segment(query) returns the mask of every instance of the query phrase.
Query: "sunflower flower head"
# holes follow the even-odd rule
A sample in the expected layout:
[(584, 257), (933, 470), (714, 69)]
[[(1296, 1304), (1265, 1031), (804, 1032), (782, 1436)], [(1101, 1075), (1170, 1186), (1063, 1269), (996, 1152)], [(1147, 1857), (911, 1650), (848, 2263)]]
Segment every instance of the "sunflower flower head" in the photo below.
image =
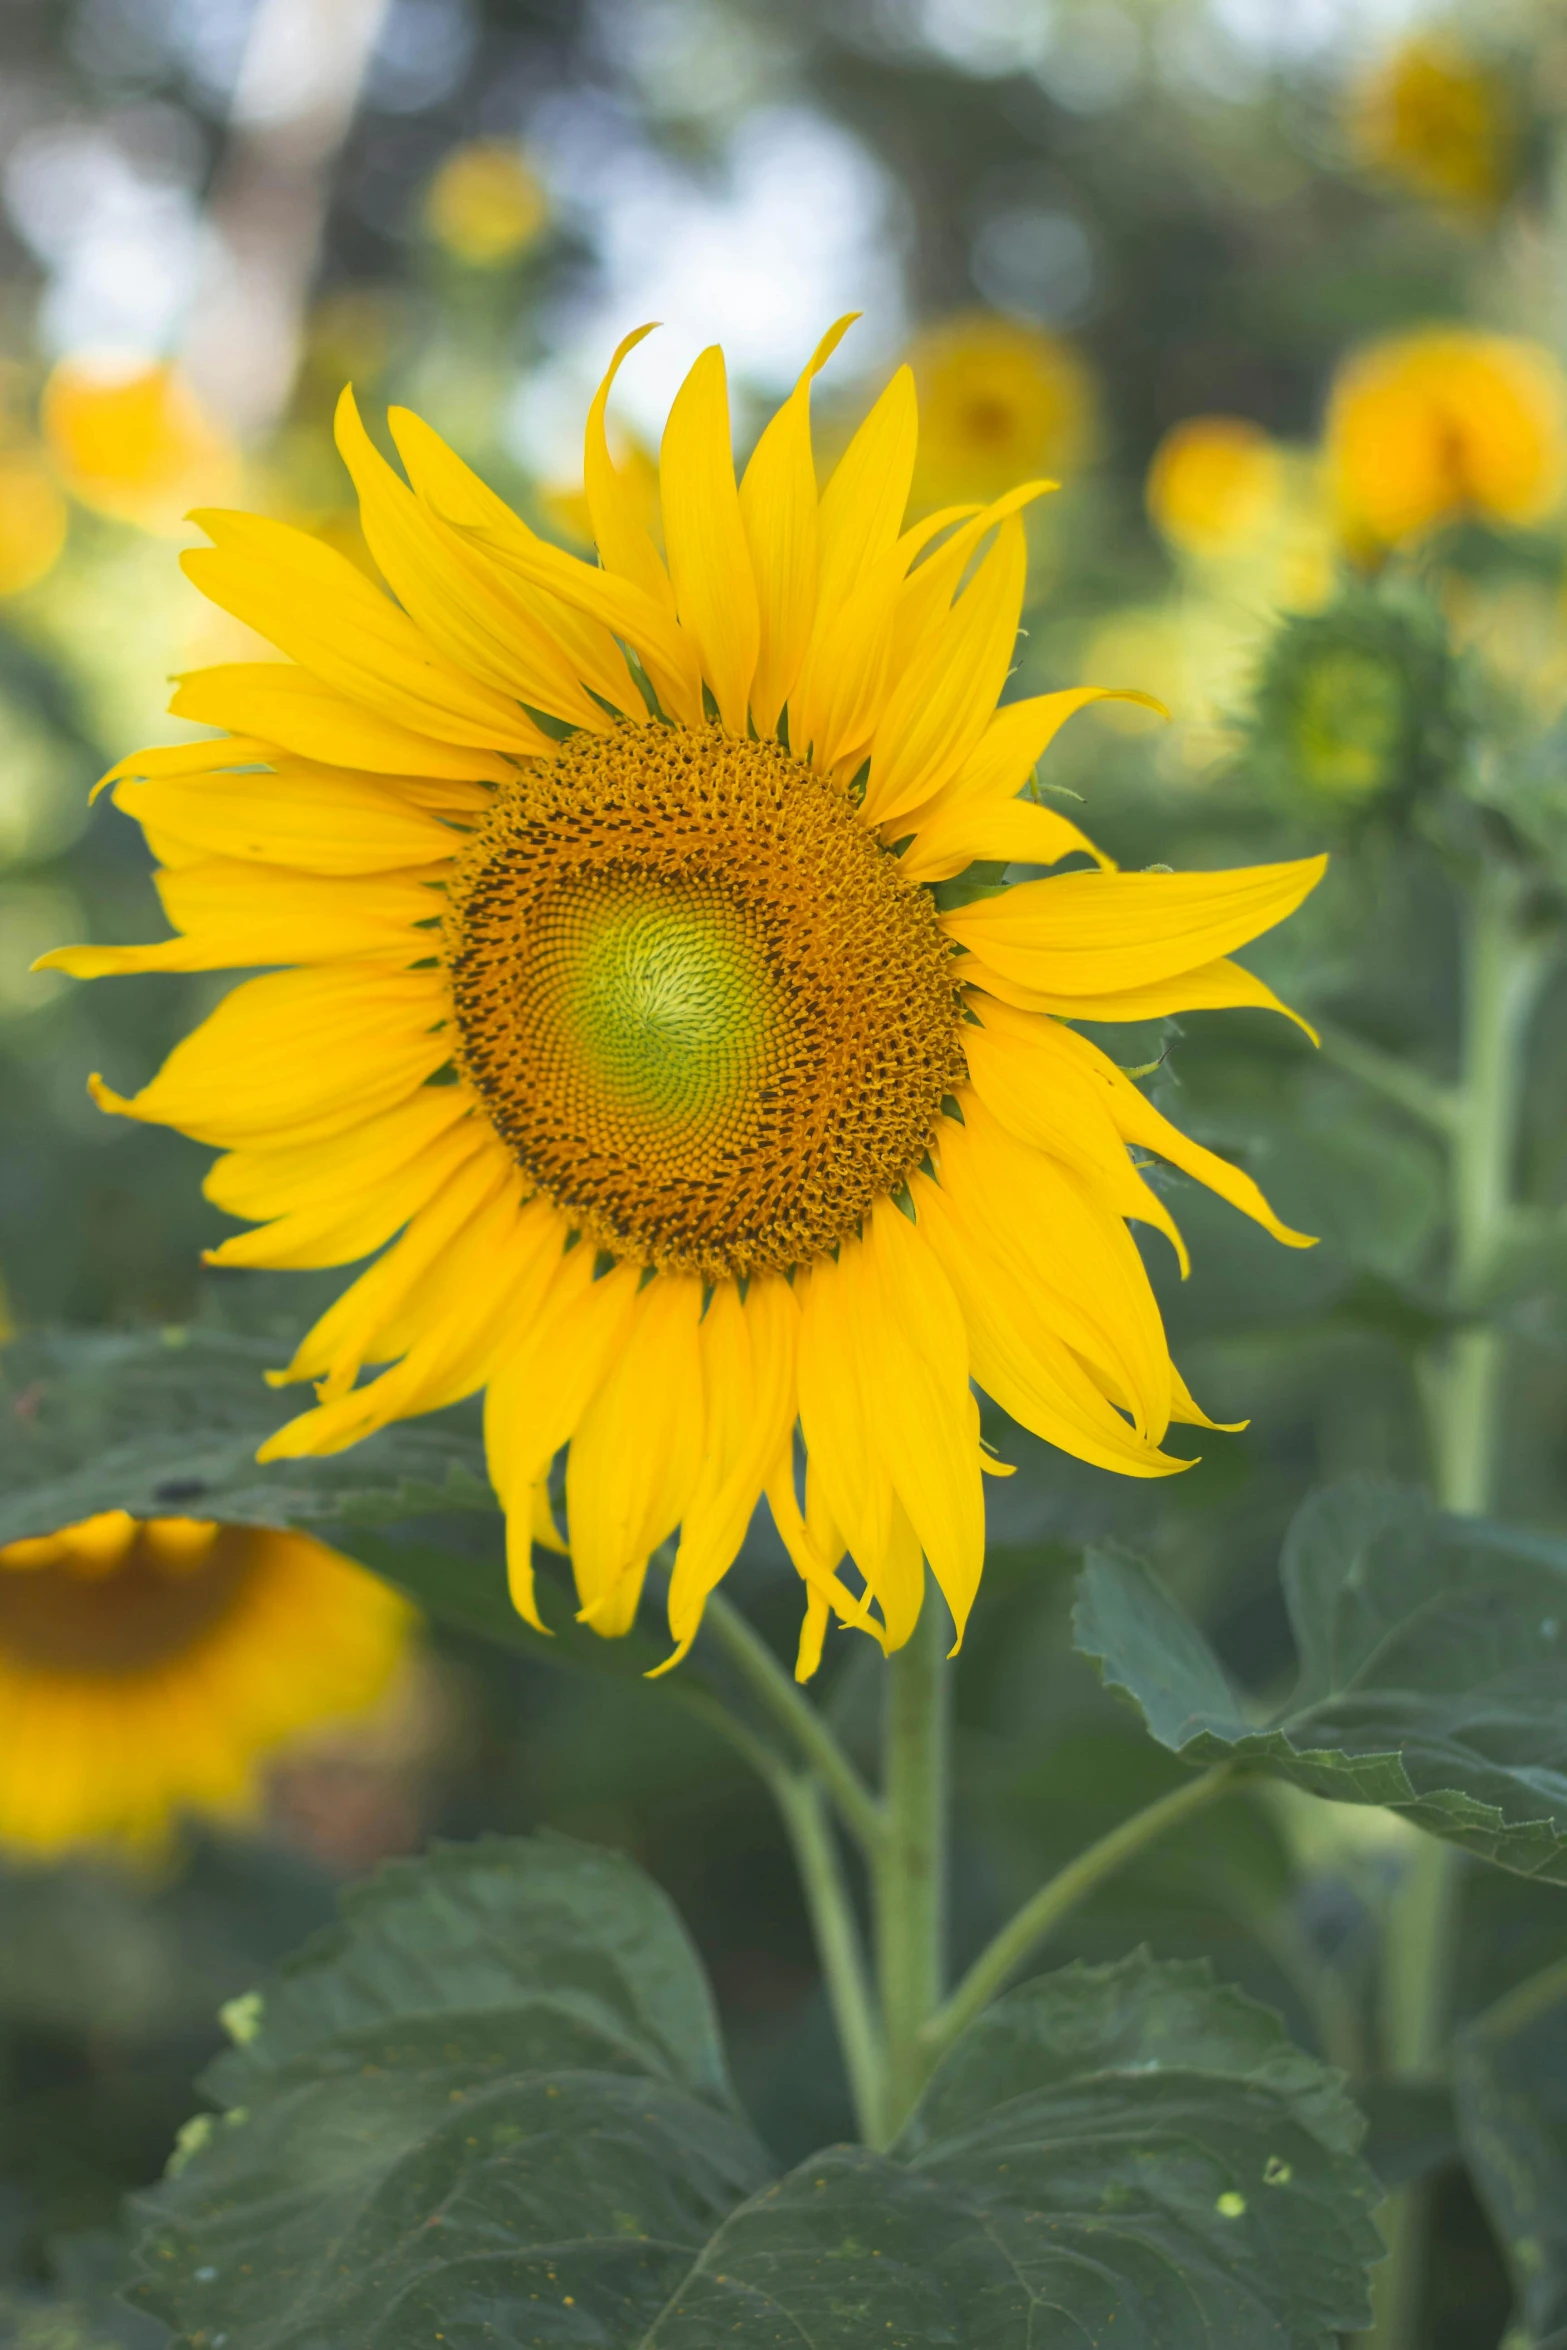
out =
[(1343, 539), (1350, 552), (1368, 562), (1447, 523), (1468, 519), (1514, 529), (1542, 522), (1559, 503), (1567, 476), (1567, 384), (1554, 357), (1538, 345), (1460, 327), (1434, 327), (1386, 338), (1349, 356), (1330, 391), (1325, 450)]
[(1149, 515), (1163, 535), (1182, 551), (1202, 556), (1223, 556), (1245, 548), (1265, 532), (1284, 501), (1285, 471), (1282, 453), (1264, 429), (1247, 419), (1223, 415), (1203, 415), (1182, 420), (1163, 436), (1151, 462), (1145, 487)]
[(382, 1695), (405, 1649), (411, 1612), (386, 1586), (306, 1536), (174, 1518), (138, 1521), (116, 1510), (0, 1550), (0, 1844), (42, 1855), (90, 1842), (139, 1852), (158, 1851), (183, 1813), (242, 1818), (256, 1803), (259, 1764), (301, 1731), (360, 1713)]
[[(588, 413), (584, 472), (597, 564), (542, 542), (412, 414), (391, 416), (402, 473), (380, 457), (346, 394), (338, 434), (387, 595), (318, 540), (272, 520), (210, 512), (189, 575), (289, 658), (187, 676), (174, 707), (229, 737), (130, 756), (106, 780), (155, 845), (173, 936), (154, 946), (61, 949), (49, 960), (78, 974), (259, 965), (130, 1101), (93, 1082), (105, 1109), (174, 1125), (219, 1147), (209, 1196), (255, 1226), (213, 1252), (223, 1265), (367, 1265), (302, 1342), (284, 1377), (316, 1382), (315, 1402), (268, 1441), (267, 1458), (319, 1453), (482, 1389), (490, 1472), (507, 1513), (513, 1600), (537, 1624), (533, 1542), (559, 1542), (545, 1485), (561, 1459), (571, 1560), (584, 1619), (605, 1635), (630, 1626), (652, 1553), (670, 1543), (670, 1631), (683, 1654), (764, 1493), (804, 1584), (803, 1675), (834, 1616), (893, 1646), (909, 1637), (932, 1569), (961, 1634), (982, 1570), (984, 1523), (977, 1384), (1024, 1425), (1088, 1462), (1149, 1478), (1185, 1465), (1163, 1447), (1172, 1420), (1208, 1424), (1173, 1367), (1129, 1218), (1178, 1233), (1130, 1152), (1157, 1151), (1293, 1243), (1248, 1177), (1169, 1126), (1114, 1063), (1069, 1024), (1276, 1000), (1231, 954), (1298, 904), (1321, 860), (1229, 873), (1121, 872), (1024, 787), (1059, 726), (1103, 688), (998, 703), (1014, 659), (1033, 483), (904, 525), (918, 455), (914, 379), (900, 369), (820, 488), (811, 451), (810, 386), (849, 321), (829, 333), (735, 480), (723, 355), (703, 352), (673, 402), (659, 456), (662, 552), (608, 450), (605, 407), (628, 337)], [(981, 896), (942, 888), (974, 863), (1046, 874)]]
[(1503, 77), (1452, 38), (1423, 31), (1403, 41), (1351, 88), (1347, 108), (1347, 128), (1352, 149), (1365, 165), (1428, 201), (1483, 218), (1490, 216), (1511, 192), (1516, 178), (1519, 140), (1512, 96)]
[(980, 310), (941, 319), (917, 337), (908, 354), (922, 414), (913, 495), (916, 512), (958, 501), (996, 499), (1028, 475), (1071, 476), (1091, 451), (1095, 418), (1093, 389), (1086, 365), (1067, 341), (1041, 327)]
[(425, 197), (425, 223), (431, 237), (442, 250), (468, 267), (481, 270), (505, 268), (534, 247), (549, 222), (549, 204), (546, 192), (523, 152), (505, 141), (475, 140), (457, 147), (447, 155), (431, 179)]

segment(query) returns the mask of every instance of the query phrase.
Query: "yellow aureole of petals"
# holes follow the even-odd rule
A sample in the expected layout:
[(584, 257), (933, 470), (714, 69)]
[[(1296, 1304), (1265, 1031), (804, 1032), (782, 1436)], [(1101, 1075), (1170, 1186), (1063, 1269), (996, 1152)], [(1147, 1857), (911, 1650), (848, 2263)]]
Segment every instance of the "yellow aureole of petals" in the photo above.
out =
[(673, 614), (676, 600), (668, 574), (635, 502), (629, 497), (609, 451), (606, 427), (607, 403), (618, 372), (628, 354), (656, 329), (652, 323), (635, 328), (620, 341), (589, 408), (584, 441), (584, 490), (592, 532), (603, 568), (631, 581)]
[(639, 1277), (635, 1268), (619, 1266), (595, 1281), (590, 1250), (581, 1242), (562, 1258), (542, 1306), (492, 1372), (485, 1400), (485, 1442), (490, 1474), (507, 1515), (507, 1553), (511, 1599), (519, 1614), (539, 1631), (548, 1630), (537, 1610), (531, 1556), (532, 1496), (558, 1450), (571, 1438), (618, 1348), (635, 1303)]
[(358, 493), (362, 526), (371, 554), (402, 606), (431, 645), (458, 669), (502, 695), (581, 727), (604, 731), (611, 722), (574, 675), (556, 638), (504, 575), (403, 483), (369, 440), (349, 388), (337, 403), (336, 442)]
[(1091, 1041), (1059, 1023), (1040, 1020), (998, 1003), (985, 1005), (982, 1031), (964, 1030), (967, 1046), (982, 1034), (988, 1041), (984, 1049), (996, 1055), (996, 1079), (989, 1091), (979, 1079), (972, 1050), (967, 1057), (978, 1087), (1004, 1121), (1020, 1132), (1018, 1103), (1036, 1101), (1041, 1087), (1054, 1087), (1070, 1075), (1101, 1092), (1110, 1119), (1126, 1142), (1154, 1152), (1234, 1205), (1287, 1247), (1309, 1247), (1316, 1241), (1281, 1222), (1250, 1175), (1182, 1133), (1143, 1095), (1133, 1080)]
[(767, 1479), (787, 1443), (796, 1415), (795, 1363), (799, 1315), (790, 1285), (771, 1276), (752, 1281), (743, 1304), (736, 1282), (718, 1284), (698, 1336), (706, 1414), (706, 1440), (700, 1471), (685, 1510), (669, 1593), (669, 1625), (677, 1646), (671, 1665), (686, 1655), (699, 1629), (706, 1598), (735, 1559)]
[(434, 886), (445, 867), (426, 868), (414, 875), (379, 875), (348, 891), (337, 879), (224, 859), (212, 859), (154, 876), (166, 915), (183, 935), (141, 947), (81, 946), (55, 949), (39, 959), (36, 968), (56, 968), (81, 978), (159, 970), (189, 972), (246, 966), (320, 963), (403, 948), (411, 961), (430, 945), (413, 925), (439, 915), (443, 900)]
[(1130, 1160), (1126, 1137), (1113, 1115), (1103, 1087), (1057, 1040), (1079, 1041), (1059, 1025), (998, 1005), (985, 1005), (981, 1025), (966, 1024), (961, 1033), (971, 1084), (985, 1106), (1016, 1139), (1073, 1167), (1122, 1217), (1149, 1223), (1165, 1234), (1176, 1253), (1183, 1277), (1190, 1270), (1186, 1249), (1167, 1206), (1143, 1181)]
[(166, 866), (188, 865), (214, 858), (245, 860), (320, 875), (348, 876), (396, 872), (448, 860), (462, 844), (462, 835), (370, 776), (279, 757), (269, 771), (225, 772), (207, 768), (186, 776), (122, 780), (114, 791), (115, 805), (141, 825), (155, 856)]
[(825, 1523), (818, 1478), (815, 1490), (815, 1507), (802, 1516), (795, 1490), (792, 1434), (767, 1474), (764, 1489), (778, 1535), (807, 1588), (807, 1611), (795, 1673), (796, 1680), (807, 1680), (818, 1667), (827, 1623), (831, 1615), (869, 1634), (885, 1647), (883, 1630), (870, 1612), (871, 1594), (856, 1600), (835, 1572), (848, 1547), (835, 1528)]
[(556, 1522), (547, 1480), (541, 1480), (532, 1488), (532, 1511), (530, 1538), (533, 1544), (562, 1556), (569, 1555), (569, 1546), (562, 1535)]
[(103, 792), (124, 781), (147, 779), (177, 779), (264, 766), (275, 754), (262, 741), (236, 738), (222, 741), (207, 740), (146, 748), (123, 756), (95, 783), (89, 795), (89, 804), (95, 803)]
[(877, 1398), (872, 1430), (891, 1479), (954, 1618), (959, 1646), (979, 1581), (984, 1552), (984, 1519), (979, 1450), (972, 1424), (968, 1346), (962, 1314), (945, 1274), (917, 1228), (893, 1201), (883, 1198), (867, 1217), (859, 1277), (863, 1316), (859, 1333), (866, 1391)]
[(1115, 1409), (1075, 1355), (1055, 1336), (1047, 1316), (996, 1251), (993, 1233), (957, 1209), (940, 1185), (917, 1173), (911, 1183), (920, 1229), (948, 1277), (964, 1314), (974, 1375), (980, 1386), (1019, 1424), (1077, 1458), (1107, 1470), (1146, 1478), (1174, 1473), (1189, 1465), (1149, 1445)]
[(703, 1458), (705, 1412), (699, 1331), (703, 1284), (696, 1278), (659, 1275), (638, 1296), (620, 1347), (572, 1437), (567, 1463), (567, 1511), (581, 1619), (608, 1638), (625, 1633), (633, 1622), (650, 1552), (679, 1524), (695, 1489)]
[(886, 1646), (903, 1646), (919, 1617), (924, 1578), (920, 1547), (876, 1439), (876, 1418), (884, 1398), (868, 1387), (863, 1335), (867, 1317), (881, 1310), (869, 1287), (862, 1240), (844, 1241), (837, 1260), (815, 1264), (803, 1286), (799, 1363), (800, 1417), (808, 1454), (807, 1524), (818, 1494), (882, 1611)]
[(722, 351), (715, 344), (700, 354), (674, 398), (661, 444), (660, 473), (665, 543), (681, 628), (694, 639), (721, 718), (729, 731), (744, 738), (748, 730), (750, 693), (760, 642), (758, 597), (734, 475), (727, 384)]
[(1157, 985), (1205, 966), (1273, 926), (1296, 908), (1321, 878), (1328, 860), (1321, 857), (1214, 873), (1077, 873), (1021, 884), (1001, 896), (954, 910), (943, 918), (947, 933), (1000, 974), (1034, 990), (1062, 997), (1096, 997)]
[(910, 571), (898, 594), (893, 635), (893, 663), (900, 679), (915, 661), (925, 640), (940, 630), (950, 617), (955, 597), (979, 547), (993, 529), (1057, 486), (1038, 480), (1021, 483), (987, 506), (976, 508), (952, 508), (927, 519), (958, 523), (954, 533)]
[[(226, 1267), (317, 1268), (357, 1261), (383, 1247), (474, 1153), (481, 1139), (456, 1088), (425, 1088), (399, 1110), (301, 1154), (230, 1153), (216, 1163), (203, 1186), (208, 1197), (229, 1213), (264, 1218), (260, 1229), (235, 1235), (204, 1254), (204, 1263)], [(294, 1204), (281, 1212), (273, 1202), (286, 1193), (277, 1162), (305, 1160), (309, 1175), (294, 1177)], [(427, 1102), (438, 1105), (443, 1124), (407, 1115)]]
[[(447, 1059), (448, 1045), (434, 1029), (442, 1014), (441, 974), (367, 963), (292, 970), (250, 980), (233, 990), (198, 1029), (176, 1046), (157, 1076), (133, 1099), (120, 1098), (95, 1078), (89, 1082), (101, 1108), (142, 1120), (176, 1126), (196, 1139), (231, 1148), (265, 1138), (280, 1145), (323, 1137), (390, 1108), (416, 1090)], [(243, 1091), (233, 1082), (236, 1068), (246, 1073)]]
[(186, 551), (181, 566), (201, 592), (262, 635), (322, 682), (404, 727), (446, 741), (533, 756), (549, 756), (554, 746), (513, 701), (438, 657), (419, 628), (344, 556), (304, 531), (263, 516), (203, 509), (192, 517), (214, 542), (211, 548)]
[(861, 580), (897, 544), (912, 482), (918, 434), (917, 407), (912, 371), (900, 367), (852, 438), (821, 496), (819, 515), (818, 629), (840, 610)]
[(909, 814), (914, 836), (902, 865), (909, 877), (928, 882), (948, 878), (976, 859), (1005, 858), (1008, 862), (1049, 864), (1074, 851), (1088, 854), (1104, 870), (1114, 870), (1113, 862), (1065, 816), (1019, 796), (1043, 754), (1067, 720), (1082, 708), (1106, 700), (1130, 700), (1160, 710), (1151, 697), (1120, 689), (1078, 688), (1016, 702), (994, 712), (971, 752), (941, 791)]
[(992, 1228), (992, 1244), (1048, 1327), (1095, 1366), (1127, 1398), (1137, 1430), (1155, 1444), (1164, 1434), (1170, 1410), (1170, 1364), (1163, 1328), (1143, 1262), (1121, 1219), (1070, 1168), (1021, 1143), (1003, 1127), (969, 1086), (959, 1090), (963, 1121), (943, 1120), (937, 1146), (940, 1179), (957, 1212), (980, 1230)]
[(844, 603), (830, 612), (819, 600), (811, 640), (790, 707), (790, 741), (798, 756), (810, 755), (818, 768), (829, 769), (869, 744), (886, 697), (898, 591), (910, 564), (942, 523), (938, 516), (921, 521), (875, 560), (858, 580)]
[(1167, 980), (1100, 994), (1056, 994), (1027, 987), (989, 966), (981, 956), (962, 958), (955, 969), (958, 980), (1015, 1007), (1062, 1018), (1127, 1023), (1203, 1009), (1255, 1008), (1278, 1013), (1298, 1026), (1316, 1044), (1316, 1031), (1258, 978), (1235, 961), (1224, 958)]
[(942, 623), (922, 638), (908, 671), (896, 682), (876, 729), (864, 806), (867, 822), (884, 824), (938, 792), (976, 745), (990, 719), (1012, 663), (1026, 575), (1026, 544), (1021, 522), (1013, 515), (1000, 524), (996, 543)]
[[(695, 650), (667, 606), (633, 581), (590, 565), (541, 539), (458, 462), (426, 425), (406, 411), (393, 409), (390, 420), (400, 456), (420, 493), (507, 571), (551, 597), (594, 628), (634, 645), (666, 709), (682, 723), (694, 727), (702, 724), (701, 667)], [(645, 715), (645, 707), (626, 673), (612, 692), (586, 667), (579, 668), (583, 678), (629, 716)]]
[(444, 1408), (483, 1387), (512, 1324), (533, 1312), (550, 1279), (558, 1248), (558, 1218), (548, 1202), (523, 1199), (520, 1174), (511, 1169), (497, 1190), (457, 1233), (407, 1328), (385, 1340), (402, 1358), (368, 1384), (329, 1398), (276, 1432), (257, 1453), (260, 1460), (335, 1453), (399, 1418)]
[(759, 735), (773, 735), (803, 662), (815, 614), (819, 562), (817, 492), (811, 440), (809, 400), (812, 383), (858, 314), (852, 313), (837, 321), (822, 339), (791, 393), (764, 430), (748, 463), (739, 489), (740, 507), (757, 586), (761, 639), (751, 691), (752, 715)]
[(324, 1400), (350, 1390), (366, 1363), (390, 1361), (398, 1351), (392, 1332), (408, 1300), (435, 1266), (439, 1268), (469, 1222), (502, 1192), (509, 1164), (494, 1148), (486, 1148), (482, 1128), (461, 1130), (472, 1145), (469, 1156), (450, 1171), (440, 1188), (411, 1217), (401, 1237), (335, 1301), (305, 1335), (285, 1371), (266, 1374), (273, 1387), (314, 1379)]
[[(442, 779), (454, 785), (502, 781), (515, 772), (515, 764), (497, 750), (440, 740), (344, 696), (304, 668), (282, 661), (214, 665), (179, 676), (169, 707), (174, 716), (261, 737), (268, 743), (333, 767), (357, 768), (392, 777)], [(197, 745), (211, 753), (238, 746)], [(153, 772), (137, 761), (134, 772)], [(482, 805), (482, 796), (475, 791), (473, 805)]]

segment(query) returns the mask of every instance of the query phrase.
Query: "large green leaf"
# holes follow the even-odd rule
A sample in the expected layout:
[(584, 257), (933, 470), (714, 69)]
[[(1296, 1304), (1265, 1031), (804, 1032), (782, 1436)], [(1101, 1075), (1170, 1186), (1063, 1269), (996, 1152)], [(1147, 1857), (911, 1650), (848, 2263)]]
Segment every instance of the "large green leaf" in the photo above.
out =
[(1428, 1829), (1519, 1872), (1567, 1883), (1567, 1547), (1546, 1536), (1441, 1514), (1418, 1492), (1358, 1483), (1319, 1493), (1299, 1511), (1286, 1540), (1280, 1571), (1301, 1662), (1298, 1686), (1282, 1712), (1263, 1724), (1238, 1696), (1208, 1643), (1144, 1565), (1123, 1555), (1096, 1554), (1083, 1572), (1075, 1621), (1078, 1646), (1095, 1661), (1106, 1684), (1131, 1700), (1158, 1741), (1192, 1764), (1234, 1759), (1269, 1769), (1327, 1798), (1394, 1807)]
[(1567, 2350), (1567, 1967), (1566, 1961), (1523, 1983), (1460, 2036), (1455, 2053), (1454, 2080), (1461, 2137), (1469, 2167), (1507, 2256), (1523, 2333), (1507, 2340), (1519, 2350)]
[(110, 1508), (145, 1516), (175, 1513), (310, 1531), (400, 1587), (431, 1615), (506, 1646), (619, 1674), (640, 1674), (668, 1652), (642, 1636), (606, 1642), (575, 1622), (573, 1604), (543, 1559), (541, 1607), (555, 1637), (541, 1637), (519, 1618), (508, 1599), (501, 1520), (487, 1474), (477, 1413), (461, 1409), (396, 1425), (336, 1455), (260, 1467), (254, 1455), (269, 1434), (303, 1407), (299, 1389), (274, 1390), (264, 1378), (285, 1351), (263, 1339), (194, 1327), (122, 1333), (50, 1332), (18, 1337), (0, 1357), (0, 1543), (49, 1531)]
[(974, 2350), (1080, 2350), (1085, 2340), (1161, 2349), (1320, 2350), (1365, 2316), (1365, 2269), (1380, 2249), (1367, 2215), (1376, 2185), (1354, 2152), (1360, 2124), (1332, 2076), (1288, 2044), (1276, 2019), (1190, 1964), (1076, 1967), (1012, 1994), (948, 2057), (891, 2153), (836, 2146), (780, 2178), (730, 2100), (699, 1969), (662, 1898), (625, 1862), (555, 1839), (454, 1849), (384, 1872), (274, 1986), (230, 2014), (241, 2043), (210, 2083), (230, 2110), (187, 2131), (176, 2171), (147, 2203), (139, 2299), (194, 2345), (243, 2350), (579, 2345), (681, 2349), (972, 2345)]

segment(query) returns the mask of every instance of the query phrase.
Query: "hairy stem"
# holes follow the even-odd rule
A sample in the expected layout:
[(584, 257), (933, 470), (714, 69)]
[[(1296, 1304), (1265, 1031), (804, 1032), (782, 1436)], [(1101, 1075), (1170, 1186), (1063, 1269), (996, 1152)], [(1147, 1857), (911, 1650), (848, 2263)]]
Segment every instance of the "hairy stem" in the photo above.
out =
[(927, 2021), (921, 2036), (931, 2063), (970, 2025), (1055, 1927), (1133, 1856), (1235, 1783), (1235, 1766), (1223, 1762), (1194, 1777), (1123, 1822), (1067, 1864), (1023, 1905), (978, 1957), (948, 1999)]
[(941, 1999), (945, 1983), (949, 1777), (949, 1676), (945, 1656), (945, 1612), (934, 1589), (928, 1587), (919, 1622), (909, 1642), (889, 1659), (885, 1695), (883, 1798), (887, 1831), (874, 1867), (878, 1970), (887, 2052), (887, 2093), (878, 2143), (888, 2143), (907, 2118), (934, 2060), (922, 2031)]

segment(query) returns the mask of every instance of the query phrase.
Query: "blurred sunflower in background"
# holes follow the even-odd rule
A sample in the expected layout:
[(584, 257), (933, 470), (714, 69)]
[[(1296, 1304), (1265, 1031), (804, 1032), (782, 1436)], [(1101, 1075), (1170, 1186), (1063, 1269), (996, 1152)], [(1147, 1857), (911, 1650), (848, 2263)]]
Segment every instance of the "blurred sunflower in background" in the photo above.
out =
[(1457, 326), (1437, 326), (1379, 340), (1352, 354), (1339, 369), (1330, 391), (1325, 434), (1326, 456), (1340, 531), (1348, 552), (1368, 563), (1450, 521), (1469, 519), (1515, 528), (1539, 524), (1558, 506), (1567, 478), (1567, 384), (1552, 354), (1532, 343)]
[(1404, 41), (1352, 86), (1345, 113), (1351, 149), (1363, 164), (1426, 199), (1482, 217), (1490, 216), (1513, 190), (1517, 175), (1519, 132), (1512, 95), (1504, 78), (1449, 35), (1425, 31)]
[[(817, 496), (808, 400), (848, 321), (830, 331), (735, 482), (723, 354), (703, 352), (673, 401), (659, 459), (664, 558), (608, 451), (604, 411), (628, 335), (589, 410), (584, 470), (597, 565), (542, 542), (412, 413), (390, 416), (406, 481), (378, 454), (346, 392), (337, 428), (371, 550), (401, 609), (322, 543), (275, 520), (208, 512), (189, 576), (290, 660), (223, 666), (182, 681), (175, 707), (231, 737), (132, 755), (106, 777), (164, 861), (159, 890), (178, 935), (154, 946), (64, 948), (45, 960), (77, 974), (290, 965), (240, 985), (130, 1101), (93, 1082), (102, 1107), (220, 1145), (209, 1196), (259, 1226), (213, 1252), (219, 1264), (309, 1267), (376, 1259), (305, 1338), (285, 1376), (317, 1381), (317, 1402), (268, 1441), (263, 1458), (336, 1451), (388, 1422), (485, 1388), (490, 1471), (507, 1511), (514, 1602), (536, 1623), (531, 1542), (549, 1528), (542, 1487), (562, 1447), (571, 1556), (584, 1618), (605, 1635), (631, 1626), (651, 1553), (678, 1528), (669, 1625), (683, 1654), (764, 1493), (807, 1589), (799, 1671), (813, 1671), (831, 1615), (901, 1645), (921, 1612), (927, 1558), (962, 1634), (984, 1559), (983, 1448), (971, 1376), (1023, 1425), (1088, 1462), (1149, 1478), (1186, 1465), (1161, 1447), (1172, 1421), (1210, 1425), (1175, 1370), (1129, 1218), (1180, 1236), (1127, 1149), (1155, 1150), (1293, 1244), (1249, 1177), (1178, 1132), (1068, 1019), (1139, 1020), (1202, 1005), (1282, 1006), (1231, 954), (1301, 902), (1322, 859), (1230, 872), (1117, 872), (1068, 819), (1022, 795), (1045, 746), (1098, 687), (996, 705), (1012, 664), (1027, 568), (1021, 514), (1043, 484), (903, 527), (918, 456), (914, 378), (898, 370)], [(1085, 869), (1013, 886), (942, 889), (969, 867), (1051, 866), (1076, 855)], [(798, 1418), (809, 1460), (802, 1506), (792, 1440)]]
[(43, 1857), (89, 1842), (156, 1852), (185, 1812), (240, 1820), (256, 1809), (261, 1765), (299, 1733), (362, 1714), (382, 1697), (406, 1651), (413, 1613), (387, 1586), (307, 1536), (176, 1518), (137, 1521), (119, 1510), (0, 1548), (0, 1844)]
[(450, 150), (425, 190), (425, 227), (435, 244), (457, 261), (477, 270), (506, 267), (536, 244), (549, 220), (549, 200), (541, 181), (520, 148), (505, 141), (474, 140)]
[(911, 345), (908, 356), (920, 404), (921, 428), (912, 496), (917, 513), (959, 501), (996, 499), (1021, 478), (1071, 475), (1089, 455), (1093, 443), (1094, 405), (1092, 381), (1084, 362), (1064, 339), (1036, 326), (991, 313), (977, 311), (954, 316), (927, 328)]
[(233, 442), (207, 412), (179, 371), (172, 365), (82, 354), (63, 357), (51, 371), (41, 399), (41, 431), (61, 481), (77, 501), (106, 516), (161, 535), (180, 535), (190, 505), (236, 494), (241, 462)]

